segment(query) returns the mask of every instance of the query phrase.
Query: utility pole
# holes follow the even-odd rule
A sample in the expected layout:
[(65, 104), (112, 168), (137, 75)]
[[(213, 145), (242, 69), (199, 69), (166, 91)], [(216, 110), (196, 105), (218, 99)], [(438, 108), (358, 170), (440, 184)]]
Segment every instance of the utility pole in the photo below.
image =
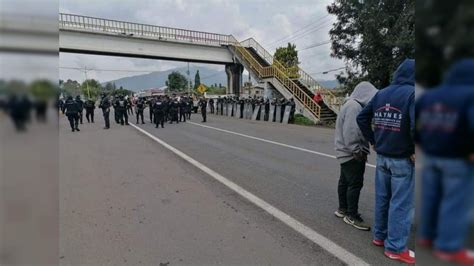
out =
[(84, 68), (85, 78), (86, 86), (89, 100), (91, 98), (90, 95), (90, 90), (88, 84), (87, 72), (87, 68), (85, 66)]
[(189, 61), (187, 64), (187, 71), (188, 81), (187, 85), (188, 89), (188, 95), (191, 96), (191, 86), (190, 82), (191, 84), (190, 76)]

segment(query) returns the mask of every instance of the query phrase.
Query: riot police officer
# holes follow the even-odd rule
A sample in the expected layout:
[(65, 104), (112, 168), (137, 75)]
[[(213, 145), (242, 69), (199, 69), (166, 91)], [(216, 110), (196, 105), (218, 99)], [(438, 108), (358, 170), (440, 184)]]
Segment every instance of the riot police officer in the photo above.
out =
[(190, 120), (193, 107), (193, 101), (191, 97), (188, 97), (186, 101), (186, 109), (187, 119)]
[(65, 103), (65, 112), (70, 124), (72, 132), (79, 131), (80, 131), (78, 127), (80, 107), (78, 102), (74, 100), (72, 96), (68, 96), (68, 97)]
[(154, 100), (153, 98), (149, 98), (147, 102), (147, 104), (149, 108), (149, 118), (151, 123), (153, 123), (154, 119), (153, 121), (153, 110)]
[(109, 117), (111, 104), (106, 94), (104, 94), (106, 93), (102, 94), (102, 98), (100, 104), (99, 103), (99, 108), (101, 108), (103, 113), (105, 124), (104, 130), (105, 129), (109, 129), (110, 127), (110, 122)]
[(84, 103), (84, 107), (86, 111), (86, 118), (89, 124), (90, 122), (94, 123), (94, 118), (95, 102), (90, 98)]
[(153, 110), (155, 122), (155, 128), (158, 128), (160, 124), (163, 129), (164, 127), (164, 123), (165, 119), (164, 114), (164, 104), (160, 96), (158, 98), (155, 102), (154, 100)]
[(128, 113), (127, 115), (128, 102), (124, 97), (123, 95), (120, 95), (118, 99), (116, 101), (116, 110), (118, 114), (119, 123), (122, 125), (128, 125)]
[(210, 100), (209, 98), (210, 113), (213, 114), (214, 114), (214, 100), (212, 97)]
[(77, 95), (75, 100), (78, 106), (79, 110), (78, 114), (79, 118), (80, 124), (83, 124), (83, 115), (84, 103), (81, 98), (80, 95)]
[(186, 122), (186, 117), (187, 109), (186, 100), (184, 97), (180, 99), (179, 104), (179, 122)]
[(172, 124), (174, 122), (179, 123), (178, 116), (179, 104), (176, 98), (174, 99), (172, 99), (169, 105), (170, 120), (170, 124)]
[(141, 117), (142, 124), (146, 124), (144, 122), (144, 110), (146, 106), (145, 101), (140, 97), (136, 103), (136, 123), (138, 124), (140, 119), (139, 118)]
[(202, 122), (206, 122), (207, 115), (206, 111), (207, 113), (207, 102), (205, 98), (203, 97), (202, 97), (199, 102), (198, 105), (201, 108), (202, 120), (203, 118)]

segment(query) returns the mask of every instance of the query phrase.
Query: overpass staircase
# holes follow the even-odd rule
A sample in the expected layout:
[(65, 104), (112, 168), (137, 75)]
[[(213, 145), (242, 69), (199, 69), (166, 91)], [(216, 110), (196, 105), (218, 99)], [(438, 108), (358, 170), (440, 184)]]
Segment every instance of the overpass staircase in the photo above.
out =
[[(298, 67), (291, 68), (286, 68), (279, 62), (266, 50), (252, 38), (239, 42), (231, 35), (232, 43), (228, 46), (234, 55), (246, 68), (249, 71), (261, 81), (268, 81), (286, 98), (294, 98), (297, 105), (303, 112), (303, 113), (314, 121), (324, 123), (332, 123), (336, 120), (340, 107), (342, 104), (342, 100), (334, 95), (330, 90), (323, 88), (308, 74)], [(313, 100), (314, 95), (313, 91), (318, 91), (324, 100), (318, 103)]]

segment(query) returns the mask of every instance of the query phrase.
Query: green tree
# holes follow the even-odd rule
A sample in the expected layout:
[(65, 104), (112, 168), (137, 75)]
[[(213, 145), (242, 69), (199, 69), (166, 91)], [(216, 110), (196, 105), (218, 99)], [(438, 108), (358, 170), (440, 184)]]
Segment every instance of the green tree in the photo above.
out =
[(80, 83), (74, 80), (68, 79), (68, 80), (62, 83), (60, 89), (61, 93), (62, 93), (65, 95), (75, 96), (81, 94), (81, 87)]
[(185, 76), (180, 73), (176, 71), (174, 71), (168, 75), (168, 81), (167, 79), (166, 84), (168, 87), (168, 91), (173, 92), (181, 92), (186, 91), (187, 85), (187, 80)]
[(81, 89), (82, 95), (83, 95), (88, 98), (97, 99), (98, 99), (99, 95), (102, 91), (102, 87), (98, 80), (92, 79), (86, 79), (81, 85)]
[(53, 98), (57, 95), (57, 85), (53, 84), (51, 81), (44, 79), (38, 79), (40, 80), (35, 80), (31, 83), (30, 88), (32, 95), (38, 99), (45, 100), (47, 100)]
[(287, 47), (280, 47), (276, 49), (274, 56), (274, 58), (287, 68), (296, 67), (299, 63), (298, 56), (298, 52), (296, 49), (296, 45), (294, 44), (288, 43)]
[(415, 52), (415, 35), (414, 26), (415, 0), (366, 0), (362, 1), (348, 0), (336, 0), (327, 7), (329, 13), (336, 16), (337, 20), (330, 32), (332, 47), (332, 56), (346, 61), (346, 74), (337, 75), (339, 82), (347, 87), (352, 88), (362, 80), (371, 81), (378, 89), (387, 86), (390, 82), (392, 73), (405, 58), (414, 58)]
[(195, 75), (194, 84), (194, 90), (195, 90), (199, 87), (201, 83), (200, 80), (200, 76), (199, 71), (198, 69)]

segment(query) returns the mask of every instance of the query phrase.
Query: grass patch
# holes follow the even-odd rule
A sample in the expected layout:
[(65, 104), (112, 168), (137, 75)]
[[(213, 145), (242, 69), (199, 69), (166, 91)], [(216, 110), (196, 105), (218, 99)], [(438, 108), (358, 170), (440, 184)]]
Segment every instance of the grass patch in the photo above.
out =
[(301, 114), (295, 114), (294, 120), (294, 124), (298, 125), (313, 126), (316, 124), (313, 121), (306, 117)]

